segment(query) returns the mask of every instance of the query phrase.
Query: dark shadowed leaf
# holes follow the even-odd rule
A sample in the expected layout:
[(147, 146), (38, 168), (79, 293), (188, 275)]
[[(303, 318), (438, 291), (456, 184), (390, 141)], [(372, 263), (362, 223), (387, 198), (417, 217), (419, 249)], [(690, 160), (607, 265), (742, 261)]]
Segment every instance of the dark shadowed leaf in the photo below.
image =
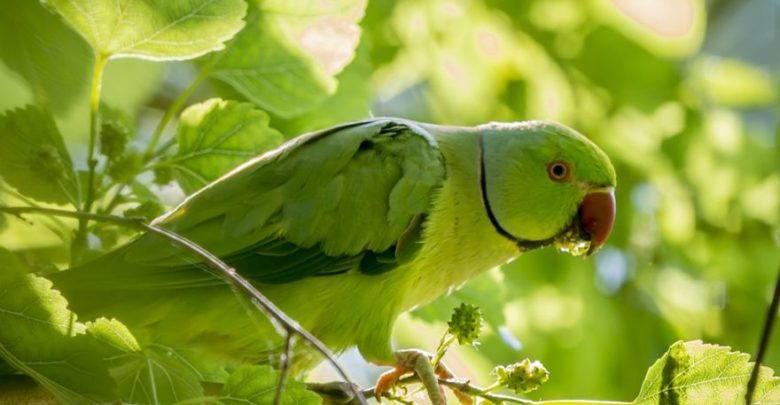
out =
[(92, 62), (89, 46), (54, 14), (47, 10), (38, 1), (20, 0), (9, 0), (3, 5), (6, 11), (0, 14), (0, 57), (7, 66), (22, 76), (29, 85), (36, 102), (47, 106), (55, 111), (60, 112), (68, 110), (77, 97), (84, 92)]
[(35, 106), (28, 106), (22, 109), (11, 110), (0, 116), (0, 174), (6, 182), (16, 188), (20, 193), (40, 201), (61, 204), (69, 203), (77, 205), (80, 200), (78, 184), (71, 161), (60, 134), (51, 115), (43, 109)]

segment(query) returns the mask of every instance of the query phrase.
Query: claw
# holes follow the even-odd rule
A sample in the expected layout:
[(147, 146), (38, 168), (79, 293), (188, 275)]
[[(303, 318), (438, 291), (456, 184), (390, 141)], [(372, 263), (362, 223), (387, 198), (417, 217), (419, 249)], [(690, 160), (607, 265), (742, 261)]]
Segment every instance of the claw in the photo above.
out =
[(393, 369), (381, 374), (376, 383), (374, 390), (374, 395), (377, 400), (381, 402), (381, 399), (384, 394), (388, 393), (403, 375), (408, 374), (414, 371), (414, 369), (403, 366), (404, 365), (396, 364)]
[[(415, 373), (427, 391), (430, 400), (433, 405), (446, 405), (446, 400), (443, 389), (438, 382), (438, 378), (449, 379), (453, 378), (453, 374), (445, 365), (441, 363), (434, 369), (431, 362), (432, 356), (424, 351), (416, 350), (400, 350), (395, 353), (396, 359), (396, 363), (392, 369), (382, 374), (379, 378), (374, 389), (375, 398), (379, 399), (391, 390), (401, 377), (407, 374)], [(456, 388), (451, 388), (452, 391), (462, 405), (472, 405), (473, 401), (471, 396)]]

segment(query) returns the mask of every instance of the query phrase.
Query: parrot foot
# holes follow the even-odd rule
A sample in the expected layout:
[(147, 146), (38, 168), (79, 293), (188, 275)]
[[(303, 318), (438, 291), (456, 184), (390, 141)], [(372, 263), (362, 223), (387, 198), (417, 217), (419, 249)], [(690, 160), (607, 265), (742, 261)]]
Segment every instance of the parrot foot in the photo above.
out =
[[(414, 349), (395, 351), (396, 363), (392, 369), (380, 375), (374, 389), (375, 399), (380, 400), (383, 395), (389, 392), (402, 376), (413, 373), (417, 375), (428, 394), (430, 400), (433, 405), (446, 405), (446, 398), (442, 387), (438, 382), (438, 378), (449, 379), (454, 377), (452, 373), (442, 362), (434, 369), (432, 362), (433, 356), (423, 351)], [(462, 405), (471, 405), (473, 401), (471, 396), (457, 389), (451, 388)]]

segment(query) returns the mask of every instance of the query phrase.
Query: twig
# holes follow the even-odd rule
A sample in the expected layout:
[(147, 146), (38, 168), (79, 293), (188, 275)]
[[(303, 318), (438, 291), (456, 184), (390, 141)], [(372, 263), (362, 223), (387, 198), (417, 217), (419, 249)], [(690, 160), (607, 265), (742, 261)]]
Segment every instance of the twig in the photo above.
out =
[[(95, 57), (94, 69), (92, 77), (90, 100), (90, 129), (87, 156), (88, 173), (87, 178), (86, 198), (82, 207), (80, 207), (83, 212), (90, 212), (95, 199), (95, 171), (97, 164), (97, 160), (95, 156), (97, 133), (97, 129), (99, 118), (98, 112), (100, 101), (100, 96), (104, 69), (108, 59), (105, 55), (98, 53)], [(71, 266), (80, 259), (86, 245), (87, 231), (87, 219), (83, 218), (79, 218), (79, 226), (71, 247)]]
[(751, 405), (758, 380), (761, 364), (766, 354), (774, 324), (780, 304), (780, 267), (779, 269), (776, 284), (772, 301), (768, 309), (755, 361), (747, 387), (745, 399), (747, 405)]
[(144, 161), (148, 162), (157, 155), (156, 150), (158, 144), (164, 131), (172, 119), (181, 109), (184, 104), (210, 73), (213, 63), (202, 67), (198, 74), (178, 96), (165, 112), (158, 124), (144, 153)]
[(273, 404), (276, 405), (280, 405), (289, 370), (290, 358), (293, 335), (292, 333), (287, 333), (280, 359), (280, 373)]
[[(473, 385), (468, 380), (456, 379), (438, 379), (438, 384), (456, 389), (466, 394), (483, 398), (495, 403), (507, 402), (525, 405), (627, 405), (631, 404), (630, 402), (614, 401), (588, 400), (581, 400), (577, 399), (569, 400), (556, 400), (534, 401), (509, 395), (496, 394), (489, 392), (493, 387), (484, 388)], [(400, 385), (419, 383), (420, 381), (417, 376), (412, 376), (401, 379), (398, 383)], [(374, 387), (362, 391), (363, 395), (369, 398), (374, 397)], [(313, 389), (316, 393), (318, 385), (313, 385)]]
[(206, 264), (219, 276), (226, 280), (231, 287), (249, 297), (250, 301), (274, 320), (277, 326), (284, 330), (287, 334), (294, 333), (299, 335), (319, 352), (333, 367), (344, 381), (348, 383), (359, 403), (366, 404), (365, 398), (355, 385), (327, 347), (317, 338), (288, 316), (269, 300), (247, 280), (239, 275), (236, 271), (212, 254), (195, 243), (182, 236), (158, 226), (147, 224), (143, 218), (127, 218), (103, 214), (34, 207), (9, 207), (0, 205), (0, 211), (20, 217), (24, 214), (45, 214), (112, 223), (147, 231), (163, 237), (177, 245), (192, 252), (203, 259)]
[[(506, 395), (490, 393), (488, 389), (479, 387), (471, 384), (469, 380), (453, 379), (438, 379), (438, 384), (459, 390), (466, 394), (483, 398), (495, 403), (508, 402), (513, 403), (517, 403), (525, 405), (535, 405), (537, 402), (517, 397)], [(398, 385), (404, 385), (420, 383), (419, 376), (413, 375), (402, 379), (398, 381)], [(374, 386), (362, 391), (363, 395), (369, 398), (375, 397)]]
[(453, 335), (450, 335), (447, 330), (442, 337), (437, 348), (436, 353), (432, 362), (434, 369), (437, 367), (446, 353), (450, 345), (455, 341), (457, 337)]

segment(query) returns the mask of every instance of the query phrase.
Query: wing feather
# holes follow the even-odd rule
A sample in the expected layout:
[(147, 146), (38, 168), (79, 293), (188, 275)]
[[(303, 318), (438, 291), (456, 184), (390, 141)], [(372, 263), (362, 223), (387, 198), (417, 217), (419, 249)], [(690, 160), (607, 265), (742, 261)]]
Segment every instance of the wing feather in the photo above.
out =
[[(361, 268), (361, 261), (369, 274), (388, 271), (397, 266), (393, 259), (396, 244), (408, 229), (427, 213), (433, 200), (433, 194), (445, 178), (444, 163), (435, 141), (427, 131), (410, 121), (390, 119), (371, 119), (301, 136), (264, 155), (249, 161), (186, 199), (181, 205), (154, 222), (194, 241), (235, 267), (242, 274), (258, 282), (279, 283), (317, 275), (337, 274)], [(148, 287), (156, 283), (164, 288), (179, 288), (210, 285), (216, 281), (212, 276), (195, 275), (202, 272), (194, 260), (155, 235), (143, 235), (118, 251), (88, 264), (53, 276), (58, 286), (109, 285), (118, 272), (126, 271), (118, 288)], [(102, 281), (94, 284), (96, 273), (102, 273)], [(90, 277), (94, 279), (85, 283), (78, 276)], [(135, 275), (147, 279), (133, 281)], [(187, 277), (187, 269), (194, 270)]]

